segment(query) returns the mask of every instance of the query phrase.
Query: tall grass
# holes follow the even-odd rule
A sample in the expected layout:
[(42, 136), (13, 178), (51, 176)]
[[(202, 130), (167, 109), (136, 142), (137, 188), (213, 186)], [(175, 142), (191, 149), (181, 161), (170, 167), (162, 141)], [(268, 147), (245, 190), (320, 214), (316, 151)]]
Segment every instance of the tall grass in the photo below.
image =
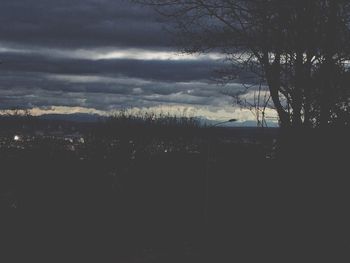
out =
[(97, 131), (100, 135), (104, 134), (104, 136), (111, 137), (136, 137), (141, 139), (160, 138), (192, 137), (198, 135), (204, 126), (200, 122), (197, 118), (183, 115), (174, 115), (169, 113), (141, 112), (134, 113), (124, 110), (116, 113), (107, 118), (103, 123), (96, 124)]
[(185, 116), (184, 114), (178, 115), (167, 113), (162, 112), (158, 113), (152, 112), (143, 112), (141, 111), (136, 113), (132, 113), (126, 110), (122, 110), (110, 116), (107, 120), (107, 122), (116, 126), (120, 126), (124, 125), (131, 126), (139, 126), (141, 125), (147, 127), (172, 128), (199, 128), (202, 126), (199, 120), (192, 116)]

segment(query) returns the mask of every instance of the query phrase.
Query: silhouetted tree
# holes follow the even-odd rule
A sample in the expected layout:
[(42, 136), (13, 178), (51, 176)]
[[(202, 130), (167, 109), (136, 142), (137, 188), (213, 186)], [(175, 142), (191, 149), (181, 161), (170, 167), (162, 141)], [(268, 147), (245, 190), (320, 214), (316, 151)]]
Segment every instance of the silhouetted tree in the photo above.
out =
[[(162, 15), (175, 23), (178, 34), (178, 38), (185, 51), (191, 53), (216, 51), (225, 54), (226, 58), (236, 65), (240, 65), (249, 68), (266, 82), (274, 106), (277, 112), (282, 127), (297, 127), (328, 126), (334, 116), (332, 110), (335, 104), (336, 86), (340, 72), (347, 72), (346, 65), (350, 55), (349, 43), (350, 37), (349, 23), (350, 13), (350, 1), (340, 0), (312, 0), (308, 1), (290, 0), (157, 0), (135, 0), (153, 7)], [(315, 120), (315, 108), (319, 112)]]

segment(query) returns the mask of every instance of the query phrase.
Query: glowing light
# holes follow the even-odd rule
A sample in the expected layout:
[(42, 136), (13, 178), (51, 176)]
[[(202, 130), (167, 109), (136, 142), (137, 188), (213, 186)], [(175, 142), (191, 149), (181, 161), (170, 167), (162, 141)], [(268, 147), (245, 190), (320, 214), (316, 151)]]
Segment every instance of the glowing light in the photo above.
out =
[(15, 141), (19, 141), (20, 139), (21, 138), (17, 135), (15, 135), (14, 138)]

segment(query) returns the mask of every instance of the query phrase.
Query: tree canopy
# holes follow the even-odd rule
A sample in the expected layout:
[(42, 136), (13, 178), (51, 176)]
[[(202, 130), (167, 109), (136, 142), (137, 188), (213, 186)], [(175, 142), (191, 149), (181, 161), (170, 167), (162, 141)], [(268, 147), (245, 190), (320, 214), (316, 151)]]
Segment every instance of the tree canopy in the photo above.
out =
[(349, 119), (349, 80), (348, 65), (350, 57), (350, 1), (340, 0), (312, 0), (306, 1), (290, 0), (137, 0), (153, 7), (164, 17), (174, 22), (177, 34), (184, 51), (191, 53), (216, 51), (224, 54), (234, 64), (238, 64), (247, 67), (264, 80), (268, 87), (270, 96), (279, 117), (281, 127), (327, 127), (335, 123), (348, 125)]

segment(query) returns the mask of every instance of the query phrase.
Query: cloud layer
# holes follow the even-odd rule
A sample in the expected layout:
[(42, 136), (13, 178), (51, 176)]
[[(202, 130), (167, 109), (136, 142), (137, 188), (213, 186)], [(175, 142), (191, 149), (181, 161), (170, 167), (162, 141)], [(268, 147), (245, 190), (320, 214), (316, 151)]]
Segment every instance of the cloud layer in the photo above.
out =
[(178, 54), (174, 45), (175, 39), (163, 29), (164, 25), (151, 9), (134, 4), (126, 0), (12, 0), (2, 0), (0, 12), (0, 94), (0, 109), (21, 108), (34, 108), (36, 112), (42, 112), (46, 109), (64, 112), (84, 109), (102, 113), (124, 108), (147, 109), (166, 108), (170, 111), (178, 109), (191, 111), (198, 115), (213, 119), (221, 120), (239, 116), (245, 120), (255, 118), (232, 107), (232, 99), (225, 94), (234, 94), (243, 90), (240, 82), (221, 87), (214, 82), (215, 71), (223, 66), (222, 55), (214, 53), (200, 56)]

